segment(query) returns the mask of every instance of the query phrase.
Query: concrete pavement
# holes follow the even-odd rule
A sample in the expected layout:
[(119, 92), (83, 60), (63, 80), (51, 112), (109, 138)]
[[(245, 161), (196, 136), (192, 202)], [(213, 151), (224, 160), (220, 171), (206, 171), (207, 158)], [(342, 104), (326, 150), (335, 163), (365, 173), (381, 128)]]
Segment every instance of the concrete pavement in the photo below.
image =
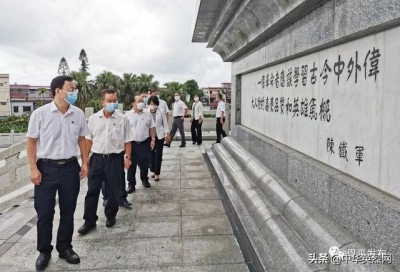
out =
[[(71, 265), (58, 258), (57, 251), (53, 251), (48, 270), (103, 271), (248, 271), (243, 255), (236, 239), (217, 190), (212, 174), (208, 169), (203, 156), (205, 146), (210, 146), (212, 142), (206, 142), (200, 147), (189, 142), (186, 148), (180, 150), (178, 141), (174, 141), (171, 148), (165, 149), (160, 183), (151, 180), (151, 188), (145, 189), (140, 182), (135, 193), (129, 195), (127, 199), (133, 203), (132, 209), (121, 208), (117, 216), (117, 225), (110, 229), (106, 228), (102, 200), (100, 200), (98, 212), (99, 218), (97, 229), (85, 236), (78, 235), (77, 230), (83, 223), (83, 205), (87, 187), (86, 182), (83, 182), (78, 200), (73, 241), (74, 249), (81, 257), (81, 264)], [(20, 206), (0, 215), (0, 271), (33, 271), (38, 254), (36, 250), (36, 238), (35, 213), (32, 200), (28, 200)], [(52, 237), (54, 246), (59, 217), (57, 206)]]

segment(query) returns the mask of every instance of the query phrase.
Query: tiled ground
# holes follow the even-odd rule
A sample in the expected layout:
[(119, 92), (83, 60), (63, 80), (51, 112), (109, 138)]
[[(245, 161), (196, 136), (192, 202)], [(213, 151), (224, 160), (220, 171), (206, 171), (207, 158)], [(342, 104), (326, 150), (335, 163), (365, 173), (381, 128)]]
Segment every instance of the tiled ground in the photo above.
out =
[[(56, 251), (53, 252), (48, 270), (65, 271), (69, 270), (84, 271), (198, 271), (249, 271), (233, 232), (209, 171), (203, 158), (202, 150), (211, 144), (206, 142), (200, 147), (189, 142), (186, 148), (181, 149), (178, 142), (173, 142), (172, 147), (165, 149), (160, 183), (151, 180), (152, 187), (148, 189), (139, 184), (135, 193), (129, 195), (128, 200), (133, 203), (132, 209), (121, 208), (117, 216), (117, 225), (112, 229), (105, 228), (105, 218), (101, 199), (98, 211), (99, 219), (97, 229), (83, 237), (75, 233), (73, 239), (74, 248), (81, 258), (80, 265), (71, 265), (58, 258)], [(0, 216), (0, 247), (10, 241), (10, 237), (19, 240), (0, 257), (0, 271), (33, 271), (36, 258), (36, 225), (19, 239), (14, 234), (35, 216), (32, 201), (28, 202), (13, 210)], [(83, 204), (87, 188), (86, 183), (82, 183), (76, 214), (75, 226), (77, 230), (83, 223)], [(53, 240), (54, 244), (59, 217), (56, 209)]]

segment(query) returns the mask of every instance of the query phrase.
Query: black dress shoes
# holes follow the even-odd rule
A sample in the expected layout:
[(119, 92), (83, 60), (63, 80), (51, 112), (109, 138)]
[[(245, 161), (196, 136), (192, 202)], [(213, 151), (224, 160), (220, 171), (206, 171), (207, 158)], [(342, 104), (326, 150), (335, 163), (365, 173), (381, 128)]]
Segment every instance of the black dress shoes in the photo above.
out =
[(186, 145), (181, 144), (179, 147), (182, 148), (186, 146)]
[(84, 235), (88, 233), (95, 228), (96, 228), (96, 225), (92, 226), (89, 226), (84, 224), (83, 226), (78, 229), (78, 233), (82, 235)]
[(65, 259), (68, 263), (73, 264), (79, 264), (80, 262), (80, 258), (77, 254), (77, 253), (72, 250), (72, 248), (59, 253), (59, 258)]
[(116, 219), (114, 218), (112, 219), (107, 219), (106, 223), (106, 227), (109, 228), (113, 227), (116, 223)]
[(149, 182), (147, 181), (143, 182), (142, 183), (145, 188), (150, 188), (151, 186)]
[(130, 208), (132, 205), (132, 203), (131, 203), (125, 199), (126, 200), (121, 201), (119, 204), (120, 206), (126, 208)]
[(51, 258), (51, 253), (40, 253), (40, 254), (36, 261), (35, 266), (36, 270), (40, 271), (45, 270), (45, 269), (48, 265), (49, 261)]
[(127, 194), (131, 194), (132, 193), (135, 191), (135, 185), (129, 185), (127, 189)]

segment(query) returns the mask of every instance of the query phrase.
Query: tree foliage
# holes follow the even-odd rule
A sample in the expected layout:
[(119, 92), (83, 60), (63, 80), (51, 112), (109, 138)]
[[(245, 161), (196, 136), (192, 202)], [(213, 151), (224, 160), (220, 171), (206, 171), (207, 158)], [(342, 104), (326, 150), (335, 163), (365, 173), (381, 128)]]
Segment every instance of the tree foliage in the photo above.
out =
[(60, 75), (70, 75), (70, 70), (67, 62), (65, 58), (63, 57), (62, 57), (59, 64), (58, 73)]
[(90, 74), (88, 72), (82, 71), (72, 71), (71, 73), (71, 77), (73, 77), (76, 85), (76, 88), (79, 90), (78, 97), (76, 104), (76, 106), (83, 110), (88, 105), (89, 101), (93, 98), (94, 82), (90, 80), (87, 79)]
[(89, 69), (89, 63), (87, 55), (84, 49), (82, 49), (79, 56), (79, 61), (80, 59), (81, 63), (80, 71), (85, 72), (87, 72)]

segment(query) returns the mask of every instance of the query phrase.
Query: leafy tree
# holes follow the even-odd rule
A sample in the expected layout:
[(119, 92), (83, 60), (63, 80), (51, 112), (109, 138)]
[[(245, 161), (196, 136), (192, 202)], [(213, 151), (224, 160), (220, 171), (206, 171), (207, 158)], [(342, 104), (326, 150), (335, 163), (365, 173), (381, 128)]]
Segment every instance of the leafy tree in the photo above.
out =
[(117, 75), (114, 74), (110, 71), (106, 71), (106, 70), (96, 76), (96, 87), (93, 95), (99, 97), (100, 93), (101, 90), (105, 88), (111, 88), (117, 90), (118, 93), (121, 80), (121, 78)]
[(89, 102), (93, 97), (92, 90), (93, 92), (94, 86), (94, 82), (87, 79), (87, 78), (90, 74), (88, 72), (84, 71), (72, 71), (71, 73), (71, 77), (73, 77), (75, 82), (76, 82), (76, 87), (79, 91), (78, 95), (78, 99), (76, 103), (77, 107), (78, 107), (83, 110), (87, 106)]
[(65, 58), (63, 57), (62, 57), (59, 64), (58, 73), (60, 75), (68, 75), (70, 74), (70, 70), (67, 62)]
[(138, 90), (139, 94), (151, 90), (158, 90), (159, 88), (159, 83), (160, 82), (152, 80), (154, 79), (154, 75), (150, 74), (146, 74), (142, 73), (141, 75), (137, 77), (138, 81)]
[(128, 73), (124, 73), (121, 79), (120, 86), (120, 96), (119, 101), (124, 104), (124, 108), (129, 108), (133, 102), (134, 96), (138, 94), (139, 92), (139, 83), (138, 78), (136, 74)]
[(193, 79), (187, 81), (183, 84), (182, 88), (184, 92), (190, 95), (190, 100), (194, 100), (193, 99), (196, 94), (200, 96), (198, 97), (202, 97), (204, 95), (202, 90), (200, 89), (199, 88), (197, 81)]
[(160, 98), (164, 100), (165, 100), (169, 108), (171, 109), (171, 105), (175, 102), (175, 100), (174, 96), (176, 92), (180, 92), (181, 96), (181, 100), (185, 102), (186, 92), (185, 92), (182, 90), (183, 86), (181, 83), (177, 82), (168, 82), (164, 84), (167, 88), (166, 90), (160, 93)]
[(89, 63), (87, 55), (84, 49), (82, 49), (79, 56), (79, 60), (81, 61), (81, 66), (80, 71), (87, 72), (89, 69)]

